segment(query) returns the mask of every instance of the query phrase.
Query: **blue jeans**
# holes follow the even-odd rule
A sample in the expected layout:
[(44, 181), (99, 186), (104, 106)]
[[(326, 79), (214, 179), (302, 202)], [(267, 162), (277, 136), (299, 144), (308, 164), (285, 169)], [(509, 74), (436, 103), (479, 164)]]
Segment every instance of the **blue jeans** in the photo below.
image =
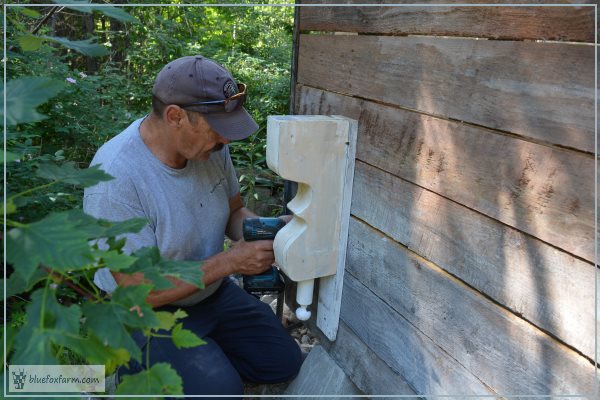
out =
[[(264, 383), (277, 383), (286, 381), (295, 377), (299, 371), (302, 361), (300, 348), (283, 327), (281, 323), (268, 305), (250, 295), (226, 278), (216, 292), (207, 299), (196, 305), (188, 307), (165, 306), (157, 309), (172, 312), (179, 308), (184, 309), (189, 316), (181, 320), (184, 328), (190, 330), (207, 342), (207, 344), (192, 348), (177, 349), (170, 338), (150, 338), (150, 365), (160, 362), (170, 363), (183, 379), (184, 394), (213, 395), (228, 395), (235, 397), (242, 395), (244, 390), (243, 382)], [(138, 363), (132, 360), (129, 369), (119, 368), (119, 376), (139, 372), (143, 368)], [(145, 363), (146, 337), (136, 332), (134, 338), (142, 350), (143, 358)]]

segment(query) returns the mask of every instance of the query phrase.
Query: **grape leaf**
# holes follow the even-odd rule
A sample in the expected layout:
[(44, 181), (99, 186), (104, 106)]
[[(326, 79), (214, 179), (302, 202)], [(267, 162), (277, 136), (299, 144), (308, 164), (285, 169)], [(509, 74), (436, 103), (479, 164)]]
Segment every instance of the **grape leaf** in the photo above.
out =
[(39, 12), (33, 9), (26, 8), (20, 7), (15, 7), (15, 11), (16, 11), (28, 17), (33, 18), (38, 18), (42, 15)]
[(104, 365), (106, 369), (106, 374), (112, 374), (118, 366), (126, 364), (130, 359), (130, 354), (125, 348), (116, 348), (106, 345), (94, 335), (90, 334), (86, 337), (62, 334), (57, 337), (56, 342), (61, 345), (67, 347), (78, 354), (82, 356), (92, 365)]
[(183, 395), (183, 383), (181, 378), (173, 368), (169, 364), (163, 363), (157, 363), (150, 368), (134, 375), (128, 375), (124, 376), (122, 382), (117, 388), (115, 394), (120, 395), (128, 394), (147, 395), (155, 395), (159, 394), (168, 395)]
[[(0, 97), (4, 97), (4, 91), (6, 90), (6, 120), (7, 126), (40, 121), (48, 117), (37, 112), (36, 109), (39, 105), (46, 103), (49, 99), (57, 95), (66, 85), (62, 82), (44, 77), (24, 77), (17, 79), (13, 79), (7, 82), (6, 88), (0, 88)], [(0, 121), (3, 121), (4, 115), (4, 110), (0, 108)]]
[(139, 24), (139, 20), (128, 13), (122, 8), (114, 7), (92, 7), (92, 11), (97, 11), (107, 16), (115, 19), (121, 22), (130, 22), (135, 24)]
[(162, 290), (167, 289), (174, 285), (164, 277), (164, 275), (172, 276), (195, 285), (200, 288), (204, 287), (202, 280), (203, 272), (200, 267), (201, 261), (189, 261), (167, 260), (161, 259), (158, 249), (154, 247), (147, 247), (134, 252), (133, 256), (138, 257), (138, 260), (129, 268), (120, 272), (130, 274), (138, 272), (144, 273), (144, 277), (149, 280), (154, 284), (156, 289)]
[(66, 8), (68, 8), (85, 13), (91, 13), (92, 11), (96, 11), (101, 13), (107, 16), (115, 19), (121, 22), (126, 22), (139, 23), (139, 20), (127, 13), (124, 9), (116, 7), (108, 6), (96, 6), (92, 5), (89, 1), (85, 0), (68, 0), (64, 1), (58, 0), (51, 0), (55, 3), (60, 4), (72, 4)]
[(107, 251), (98, 250), (94, 250), (93, 255), (107, 267), (112, 271), (117, 271), (128, 268), (138, 259), (135, 257), (124, 254), (118, 252), (113, 250)]
[(89, 38), (91, 39), (72, 41), (66, 38), (51, 36), (41, 36), (43, 39), (55, 42), (67, 47), (87, 56), (94, 57), (103, 56), (108, 54), (109, 52), (106, 47), (96, 43), (94, 43), (95, 38)]
[(68, 307), (63, 306), (58, 303), (55, 297), (54, 291), (42, 288), (37, 290), (31, 294), (31, 303), (26, 307), (27, 318), (26, 322), (15, 337), (15, 353), (11, 360), (12, 364), (34, 365), (53, 364), (58, 364), (51, 345), (57, 342), (63, 335), (79, 335), (79, 323), (81, 316), (81, 310), (79, 306), (75, 305)]
[(20, 159), (20, 155), (16, 153), (8, 151), (6, 151), (4, 155), (4, 152), (0, 153), (0, 158), (2, 162), (3, 163), (7, 163), (15, 161)]
[(178, 309), (173, 313), (165, 311), (159, 311), (155, 313), (159, 321), (159, 328), (165, 330), (171, 330), (175, 324), (178, 319), (184, 318), (188, 315), (184, 310)]
[(194, 347), (207, 343), (199, 337), (193, 332), (190, 330), (184, 329), (182, 323), (178, 323), (173, 329), (172, 334), (171, 332), (173, 342), (177, 348), (187, 348)]
[(30, 34), (26, 34), (19, 37), (18, 39), (20, 47), (25, 51), (38, 51), (43, 43), (44, 39), (38, 36)]
[(113, 292), (111, 301), (104, 303), (88, 303), (83, 305), (83, 311), (87, 317), (85, 323), (85, 327), (96, 335), (103, 343), (116, 348), (126, 348), (135, 360), (141, 361), (141, 352), (127, 328), (144, 328), (151, 327), (158, 328), (160, 323), (151, 307), (145, 302), (151, 287), (144, 285), (137, 286), (119, 287)]
[(30, 282), (39, 264), (43, 264), (58, 271), (65, 271), (75, 269), (80, 269), (92, 261), (87, 238), (79, 228), (77, 221), (69, 220), (69, 212), (51, 213), (43, 219), (20, 228), (11, 229), (7, 234), (6, 243), (7, 259), (19, 273), (26, 282)]
[(6, 295), (8, 297), (16, 295), (30, 290), (35, 284), (44, 279), (48, 277), (48, 273), (40, 268), (37, 268), (32, 276), (27, 280), (20, 275), (19, 270), (15, 270), (7, 280), (6, 283), (7, 288)]
[(36, 175), (42, 178), (55, 181), (61, 181), (70, 184), (78, 185), (84, 187), (92, 186), (100, 182), (115, 179), (103, 171), (98, 165), (83, 169), (76, 168), (74, 162), (68, 162), (61, 165), (53, 163), (40, 163)]

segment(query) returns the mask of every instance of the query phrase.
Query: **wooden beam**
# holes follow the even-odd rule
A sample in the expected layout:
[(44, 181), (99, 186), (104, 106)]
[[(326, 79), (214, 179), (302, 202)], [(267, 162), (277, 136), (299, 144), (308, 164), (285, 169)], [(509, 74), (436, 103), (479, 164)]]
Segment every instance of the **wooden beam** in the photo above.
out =
[(298, 65), (298, 83), (320, 88), (330, 91), (366, 98), (511, 133), (546, 143), (569, 147), (594, 153), (594, 47), (589, 45), (478, 40), (456, 38), (313, 35), (301, 35)]
[[(361, 340), (357, 336), (345, 323), (340, 322), (336, 342), (329, 346), (325, 343), (322, 343), (327, 349), (332, 358), (337, 362), (346, 374), (361, 391), (367, 395), (398, 395), (407, 396), (416, 395), (415, 391), (404, 381), (404, 378), (391, 368), (372, 350)], [(417, 400), (417, 397), (405, 397), (406, 400)]]
[(594, 334), (600, 327), (594, 316), (594, 309), (600, 311), (594, 300), (594, 266), (554, 248), (542, 242), (424, 189), (358, 161), (356, 170), (352, 214), (431, 261), (463, 281), (564, 342), (576, 348), (592, 360), (594, 359)]
[(440, 7), (408, 7), (404, 6), (392, 7), (301, 7), (300, 12), (300, 31), (336, 31), (394, 35), (434, 35), (524, 40), (525, 39), (594, 42), (594, 7), (549, 7), (545, 6), (527, 7), (464, 7), (447, 5)]
[[(421, 365), (411, 367), (421, 371), (419, 378), (402, 373), (409, 383), (423, 393), (438, 394), (435, 383), (448, 377), (448, 367), (433, 360), (448, 358), (464, 369), (461, 375), (473, 374), (479, 382), (500, 395), (559, 395), (592, 394), (598, 378), (591, 362), (534, 327), (527, 322), (495, 304), (442, 270), (364, 224), (354, 219), (351, 221), (346, 280), (341, 318), (373, 349), (389, 364), (393, 359), (404, 370), (416, 359)], [(404, 326), (409, 326), (434, 343), (435, 355), (419, 355), (414, 352), (426, 353), (426, 349), (404, 337)], [(482, 394), (482, 391), (453, 380), (443, 387), (444, 394)]]
[[(435, 340), (417, 329), (407, 320), (364, 286), (355, 278), (346, 274), (344, 284), (341, 318), (356, 335), (388, 365), (400, 374), (417, 393), (429, 395), (453, 395), (468, 394), (495, 395), (496, 393), (439, 346)], [(364, 266), (367, 271), (371, 268)]]
[(593, 263), (594, 257), (594, 158), (588, 155), (533, 143), (491, 131), (463, 124), (319, 90), (304, 87), (299, 90), (298, 114), (337, 114), (360, 120), (357, 148), (357, 158), (500, 221), (587, 260)]

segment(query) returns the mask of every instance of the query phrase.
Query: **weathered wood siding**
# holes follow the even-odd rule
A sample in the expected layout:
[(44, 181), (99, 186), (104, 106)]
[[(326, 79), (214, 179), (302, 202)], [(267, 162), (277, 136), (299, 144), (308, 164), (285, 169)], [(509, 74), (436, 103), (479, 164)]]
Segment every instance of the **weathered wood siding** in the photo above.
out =
[(595, 164), (594, 67), (594, 8), (582, 6), (558, 7), (303, 7), (300, 11), (294, 110), (299, 114), (343, 115), (359, 121), (350, 231), (338, 340), (328, 349), (359, 388), (368, 394), (483, 395), (561, 395), (590, 393), (597, 382), (595, 338), (598, 330), (594, 256), (594, 168)]

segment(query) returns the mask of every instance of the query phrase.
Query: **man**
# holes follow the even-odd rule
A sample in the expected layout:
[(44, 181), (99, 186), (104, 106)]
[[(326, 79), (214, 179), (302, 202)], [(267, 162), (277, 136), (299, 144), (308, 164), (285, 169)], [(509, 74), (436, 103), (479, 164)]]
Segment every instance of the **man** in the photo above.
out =
[[(242, 238), (242, 220), (255, 215), (243, 206), (227, 145), (231, 140), (245, 139), (259, 128), (242, 106), (246, 95), (246, 85), (236, 83), (228, 71), (220, 65), (202, 56), (187, 56), (169, 63), (158, 74), (153, 89), (153, 109), (149, 115), (135, 122), (100, 148), (92, 161), (116, 179), (85, 189), (84, 210), (93, 216), (117, 221), (137, 217), (147, 218), (150, 222), (140, 233), (128, 235), (125, 251), (130, 252), (145, 246), (156, 246), (165, 259), (202, 261), (204, 290), (171, 277), (174, 288), (151, 292), (147, 300), (153, 307), (171, 311), (183, 307), (189, 316), (182, 321), (184, 326), (203, 338), (208, 344), (189, 349), (177, 349), (168, 338), (151, 338), (150, 363), (168, 362), (182, 375), (185, 394), (222, 395), (243, 395), (243, 382), (272, 383), (289, 380), (297, 374), (301, 363), (301, 354), (297, 345), (283, 328), (269, 307), (233, 284), (227, 277), (232, 274), (252, 275), (264, 272), (274, 261), (272, 241), (245, 242)], [(94, 281), (102, 289), (110, 293), (118, 286), (141, 284), (143, 276), (129, 276), (104, 269), (97, 272)], [(223, 251), (224, 234), (236, 242), (229, 251)], [(134, 336), (144, 352), (145, 340)]]

